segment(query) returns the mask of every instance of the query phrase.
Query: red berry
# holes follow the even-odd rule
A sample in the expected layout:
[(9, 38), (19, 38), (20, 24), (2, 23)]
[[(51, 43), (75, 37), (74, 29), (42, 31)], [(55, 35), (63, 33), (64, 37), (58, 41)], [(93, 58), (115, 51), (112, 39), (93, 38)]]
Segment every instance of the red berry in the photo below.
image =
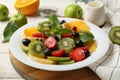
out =
[(42, 34), (44, 33), (37, 32), (37, 33), (32, 34), (32, 37), (43, 38), (47, 38), (46, 35)]
[(76, 61), (83, 61), (81, 60), (85, 59), (85, 55), (84, 50), (83, 50), (79, 48), (75, 48), (77, 49), (73, 49), (70, 53), (71, 60), (72, 59)]
[(62, 34), (61, 37), (72, 37), (72, 33), (67, 33), (69, 34)]
[(53, 56), (60, 57), (64, 55), (65, 53), (65, 49), (59, 49), (61, 50), (52, 51), (51, 54)]
[(44, 43), (46, 47), (50, 48), (54, 48), (55, 47), (57, 43), (54, 37), (50, 37), (46, 39)]
[(73, 29), (73, 31), (77, 31), (77, 27), (75, 26), (71, 29)]

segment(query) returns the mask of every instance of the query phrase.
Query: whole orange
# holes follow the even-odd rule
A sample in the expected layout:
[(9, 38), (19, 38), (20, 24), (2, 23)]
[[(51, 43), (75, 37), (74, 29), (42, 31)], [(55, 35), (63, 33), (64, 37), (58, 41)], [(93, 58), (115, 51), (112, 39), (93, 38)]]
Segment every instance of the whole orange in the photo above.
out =
[(39, 0), (16, 0), (14, 4), (14, 7), (22, 14), (26, 15), (27, 16), (35, 14), (38, 10), (39, 8)]

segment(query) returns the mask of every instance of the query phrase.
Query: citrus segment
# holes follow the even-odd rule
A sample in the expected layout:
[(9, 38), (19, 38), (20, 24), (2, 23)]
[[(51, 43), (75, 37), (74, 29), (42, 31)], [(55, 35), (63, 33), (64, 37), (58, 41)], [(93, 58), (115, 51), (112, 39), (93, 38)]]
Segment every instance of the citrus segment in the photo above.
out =
[(90, 53), (92, 53), (96, 50), (97, 46), (97, 44), (95, 40), (91, 41), (90, 41), (85, 44), (87, 47), (88, 45), (88, 51), (89, 49)]
[(24, 31), (24, 35), (28, 37), (32, 37), (32, 33), (33, 34), (38, 32), (38, 28), (36, 27), (29, 27), (31, 28), (26, 28)]
[(64, 26), (65, 27), (71, 29), (72, 31), (74, 27), (76, 27), (78, 32), (81, 31), (90, 31), (90, 30), (87, 24), (84, 22), (80, 20), (77, 20), (69, 22), (63, 24)]

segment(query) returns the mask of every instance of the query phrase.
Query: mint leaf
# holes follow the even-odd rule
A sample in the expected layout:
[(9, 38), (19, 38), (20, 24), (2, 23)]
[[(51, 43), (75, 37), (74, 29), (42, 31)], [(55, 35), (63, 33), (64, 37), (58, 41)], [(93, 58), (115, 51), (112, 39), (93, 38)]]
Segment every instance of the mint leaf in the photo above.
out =
[(48, 18), (50, 22), (51, 26), (51, 32), (55, 35), (57, 35), (53, 33), (55, 33), (60, 29), (64, 28), (62, 27), (62, 23), (61, 25), (60, 22), (57, 17), (57, 16), (53, 14), (48, 17)]
[(50, 23), (55, 24), (61, 23), (60, 22), (57, 17), (57, 16), (53, 14), (48, 17), (48, 18), (50, 22)]
[(53, 33), (56, 35), (59, 35), (64, 34), (71, 33), (71, 30), (67, 28), (62, 28), (64, 29), (59, 29)]
[(83, 42), (84, 43), (85, 43), (94, 39), (94, 37), (92, 33), (91, 32), (83, 31), (78, 33), (80, 34), (80, 38)]

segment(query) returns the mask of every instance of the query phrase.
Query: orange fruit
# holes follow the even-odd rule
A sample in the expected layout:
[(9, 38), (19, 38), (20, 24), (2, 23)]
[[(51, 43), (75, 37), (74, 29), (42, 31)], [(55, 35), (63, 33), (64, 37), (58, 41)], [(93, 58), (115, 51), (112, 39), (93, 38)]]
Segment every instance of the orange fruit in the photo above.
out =
[(91, 41), (90, 41), (85, 44), (87, 47), (88, 45), (88, 51), (89, 49), (90, 53), (92, 53), (96, 50), (97, 46), (97, 44), (95, 40)]
[(20, 13), (25, 15), (28, 16), (34, 14), (38, 11), (39, 7), (39, 0), (16, 0), (14, 4), (14, 6)]
[(32, 37), (32, 33), (33, 34), (38, 32), (38, 28), (36, 27), (29, 27), (31, 28), (26, 28), (24, 31), (24, 35), (27, 37)]
[(76, 27), (78, 32), (81, 31), (90, 31), (90, 30), (87, 24), (81, 20), (74, 20), (76, 21), (67, 22), (63, 24), (64, 26), (65, 27), (71, 29), (72, 31), (74, 27)]

